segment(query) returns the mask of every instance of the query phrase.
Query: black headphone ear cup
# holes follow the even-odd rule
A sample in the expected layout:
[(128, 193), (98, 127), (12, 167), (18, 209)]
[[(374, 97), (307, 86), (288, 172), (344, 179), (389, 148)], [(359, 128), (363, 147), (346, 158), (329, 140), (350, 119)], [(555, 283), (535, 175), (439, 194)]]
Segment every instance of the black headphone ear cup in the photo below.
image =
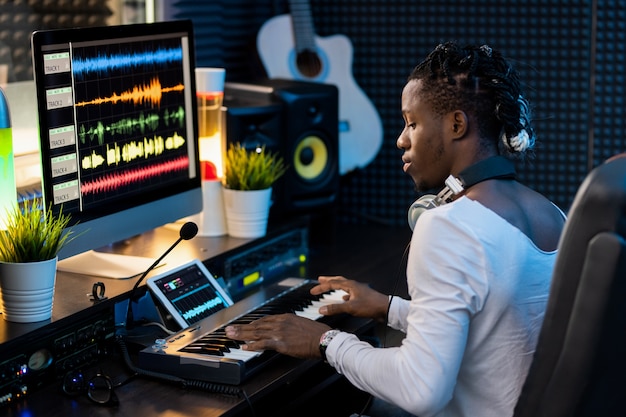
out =
[(422, 213), (427, 210), (444, 204), (467, 187), (474, 185), (485, 180), (494, 178), (515, 179), (515, 169), (512, 163), (506, 159), (500, 156), (495, 156), (481, 161), (461, 171), (457, 179), (451, 175), (446, 179), (444, 188), (436, 195), (428, 194), (421, 197), (412, 204), (408, 211), (408, 224), (413, 231), (417, 220)]
[(414, 230), (415, 225), (420, 215), (425, 211), (435, 206), (433, 202), (437, 195), (428, 194), (419, 198), (419, 199), (412, 203), (408, 211), (408, 223), (411, 229)]

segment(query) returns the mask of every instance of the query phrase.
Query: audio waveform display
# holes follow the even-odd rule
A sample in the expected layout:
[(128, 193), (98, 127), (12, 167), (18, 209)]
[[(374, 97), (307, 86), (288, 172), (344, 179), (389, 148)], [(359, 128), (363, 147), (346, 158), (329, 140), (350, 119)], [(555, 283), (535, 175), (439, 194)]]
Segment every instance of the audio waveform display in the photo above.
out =
[(153, 78), (148, 84), (136, 85), (132, 89), (124, 91), (118, 94), (114, 92), (109, 96), (105, 97), (99, 97), (94, 99), (75, 103), (75, 107), (82, 107), (92, 105), (100, 105), (109, 103), (116, 104), (122, 102), (131, 102), (135, 105), (142, 105), (149, 102), (152, 106), (160, 106), (163, 94), (171, 92), (182, 92), (185, 88), (183, 84), (178, 84), (168, 87), (162, 87), (159, 78)]
[(107, 166), (113, 166), (117, 165), (121, 162), (129, 163), (136, 159), (141, 158), (146, 159), (163, 154), (167, 150), (173, 150), (181, 148), (186, 142), (183, 137), (175, 133), (174, 135), (166, 138), (159, 136), (155, 136), (151, 138), (144, 137), (143, 141), (132, 141), (121, 146), (116, 143), (106, 144), (106, 158), (94, 150), (90, 154), (83, 157), (81, 163), (81, 168), (85, 170), (98, 168), (106, 160)]
[(110, 172), (93, 180), (82, 181), (80, 189), (82, 195), (85, 196), (116, 191), (124, 187), (132, 186), (136, 186), (154, 179), (162, 178), (166, 175), (187, 170), (189, 165), (189, 158), (186, 156), (182, 156), (175, 159), (154, 164), (145, 164), (139, 167), (123, 171)]
[(84, 77), (90, 74), (97, 74), (100, 76), (107, 76), (113, 71), (119, 71), (130, 73), (139, 68), (155, 65), (166, 66), (175, 63), (182, 63), (183, 57), (183, 52), (180, 45), (170, 48), (157, 48), (154, 50), (147, 50), (144, 52), (122, 52), (116, 53), (98, 52), (96, 56), (88, 57), (74, 56), (72, 59), (72, 70), (75, 77), (80, 80)]
[(194, 307), (187, 309), (185, 309), (183, 315), (182, 313), (183, 318), (189, 322), (193, 322), (197, 321), (198, 316), (206, 317), (216, 311), (218, 311), (222, 308), (216, 309), (216, 307), (221, 306), (225, 306), (223, 301), (219, 296), (214, 298)]
[(106, 137), (123, 136), (129, 136), (139, 133), (143, 135), (147, 132), (145, 131), (156, 132), (160, 127), (162, 119), (166, 127), (173, 126), (179, 128), (184, 127), (185, 119), (185, 111), (181, 105), (175, 110), (171, 111), (166, 108), (162, 116), (155, 112), (146, 114), (142, 111), (137, 118), (128, 117), (106, 125), (100, 120), (94, 125), (88, 127), (84, 124), (80, 124), (78, 136), (82, 145), (88, 141), (93, 142), (96, 138), (99, 145), (103, 145)]

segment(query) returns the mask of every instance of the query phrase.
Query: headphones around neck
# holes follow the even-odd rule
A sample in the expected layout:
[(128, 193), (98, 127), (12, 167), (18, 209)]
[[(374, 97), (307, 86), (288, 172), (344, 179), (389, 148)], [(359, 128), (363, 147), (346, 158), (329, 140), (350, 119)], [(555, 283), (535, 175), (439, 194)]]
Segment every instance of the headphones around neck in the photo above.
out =
[(425, 211), (432, 208), (440, 206), (449, 202), (457, 195), (466, 189), (480, 182), (490, 179), (515, 179), (516, 175), (515, 168), (512, 162), (501, 156), (494, 156), (481, 161), (462, 170), (456, 178), (452, 174), (446, 179), (444, 188), (436, 195), (428, 194), (421, 197), (412, 204), (408, 211), (408, 222), (412, 231), (420, 215)]

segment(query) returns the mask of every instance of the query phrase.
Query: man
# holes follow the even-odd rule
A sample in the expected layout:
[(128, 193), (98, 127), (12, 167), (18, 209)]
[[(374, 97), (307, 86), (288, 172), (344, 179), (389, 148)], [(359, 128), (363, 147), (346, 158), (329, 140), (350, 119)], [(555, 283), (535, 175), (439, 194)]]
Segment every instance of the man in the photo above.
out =
[(437, 46), (412, 72), (402, 92), (402, 112), (406, 124), (396, 143), (402, 152), (403, 170), (412, 177), (419, 191), (445, 187), (435, 201), (427, 202), (416, 221), (407, 263), (407, 277), (410, 300), (383, 295), (360, 283), (340, 277), (319, 277), (320, 284), (310, 291), (316, 295), (335, 288), (347, 291), (344, 303), (327, 306), (319, 311), (326, 315), (342, 313), (374, 318), (407, 334), (400, 347), (377, 348), (359, 340), (356, 336), (329, 328), (324, 324), (288, 314), (265, 317), (247, 325), (228, 326), (227, 336), (247, 342), (246, 349), (273, 350), (305, 359), (324, 356), (328, 363), (360, 389), (420, 417), (437, 416), (496, 417), (511, 416), (533, 355), (546, 305), (558, 241), (565, 221), (563, 213), (546, 198), (516, 181), (511, 165), (502, 157), (521, 158), (535, 145), (528, 102), (523, 96), (517, 73), (501, 54), (485, 45), (461, 47), (451, 42)]

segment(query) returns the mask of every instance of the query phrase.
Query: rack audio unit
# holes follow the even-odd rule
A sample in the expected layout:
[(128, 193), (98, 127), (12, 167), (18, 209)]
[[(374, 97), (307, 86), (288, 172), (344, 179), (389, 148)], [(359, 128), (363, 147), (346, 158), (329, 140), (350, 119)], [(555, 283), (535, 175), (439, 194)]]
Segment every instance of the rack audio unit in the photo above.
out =
[(0, 409), (22, 400), (30, 393), (61, 380), (68, 372), (92, 365), (109, 355), (114, 337), (114, 318), (112, 308), (109, 304), (94, 307), (80, 316), (72, 316), (47, 325), (0, 345)]
[(288, 276), (306, 278), (306, 266), (308, 259), (308, 225), (293, 225), (270, 232), (263, 238), (257, 239), (245, 245), (204, 261), (205, 266), (227, 290), (234, 301), (240, 300), (262, 284), (271, 283)]

